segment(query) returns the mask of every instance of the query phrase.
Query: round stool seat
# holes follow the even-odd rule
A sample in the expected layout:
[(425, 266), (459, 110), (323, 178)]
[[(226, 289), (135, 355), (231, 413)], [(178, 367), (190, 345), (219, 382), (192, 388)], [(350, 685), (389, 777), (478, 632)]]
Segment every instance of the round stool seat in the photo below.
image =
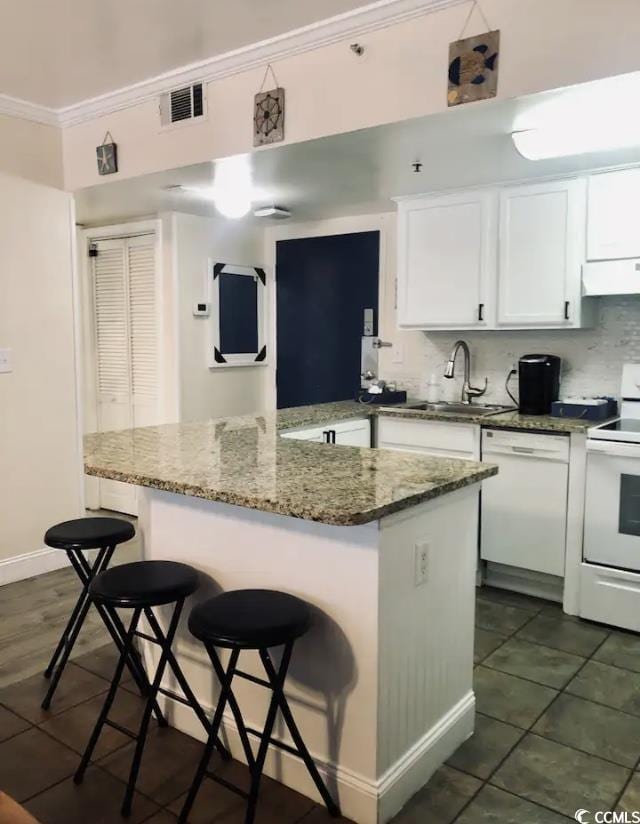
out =
[(117, 545), (133, 538), (135, 534), (135, 529), (131, 523), (120, 518), (88, 517), (63, 522), (49, 528), (45, 534), (44, 543), (53, 548), (68, 550), (83, 550)]
[(246, 589), (227, 592), (206, 601), (194, 608), (189, 616), (189, 629), (196, 638), (221, 647), (255, 649), (277, 646), (296, 639), (307, 631), (311, 623), (311, 612), (308, 604), (299, 598), (279, 591), (256, 589)]
[(90, 585), (90, 593), (93, 600), (114, 607), (129, 608), (157, 606), (172, 603), (182, 599), (193, 593), (198, 587), (198, 572), (186, 564), (162, 560), (151, 560), (131, 563), (115, 567), (99, 574)]

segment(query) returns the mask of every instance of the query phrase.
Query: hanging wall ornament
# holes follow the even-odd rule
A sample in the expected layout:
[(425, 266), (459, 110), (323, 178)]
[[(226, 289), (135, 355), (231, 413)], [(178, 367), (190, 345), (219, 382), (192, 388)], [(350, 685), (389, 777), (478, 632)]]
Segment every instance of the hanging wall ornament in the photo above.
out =
[(97, 163), (98, 171), (100, 175), (108, 175), (118, 172), (117, 155), (117, 145), (113, 140), (111, 134), (108, 130), (101, 145), (96, 147)]
[[(260, 90), (254, 97), (254, 146), (260, 146), (284, 140), (285, 98), (285, 89), (279, 86), (273, 67), (269, 64), (266, 69)], [(264, 91), (265, 85), (270, 72), (275, 85), (273, 89)]]
[[(471, 0), (471, 6), (459, 39), (451, 43), (449, 49), (448, 90), (448, 106), (452, 106), (495, 97), (497, 92), (499, 44), (500, 30), (491, 30), (486, 17), (483, 12), (478, 0)], [(487, 29), (486, 33), (462, 39), (473, 12), (477, 8)]]

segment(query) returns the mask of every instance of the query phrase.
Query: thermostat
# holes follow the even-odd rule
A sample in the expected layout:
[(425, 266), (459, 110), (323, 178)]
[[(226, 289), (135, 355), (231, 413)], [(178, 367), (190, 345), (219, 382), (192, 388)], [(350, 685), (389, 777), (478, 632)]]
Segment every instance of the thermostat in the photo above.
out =
[(193, 305), (193, 316), (208, 316), (210, 312), (210, 304), (206, 302), (198, 302)]

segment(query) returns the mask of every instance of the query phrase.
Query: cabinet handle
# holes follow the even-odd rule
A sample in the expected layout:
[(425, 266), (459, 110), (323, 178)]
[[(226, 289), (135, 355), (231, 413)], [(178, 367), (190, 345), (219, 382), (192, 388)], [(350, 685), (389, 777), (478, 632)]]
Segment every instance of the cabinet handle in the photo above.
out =
[(336, 443), (336, 430), (330, 430), (331, 442), (331, 443), (335, 445)]
[(567, 299), (564, 304), (564, 319), (569, 321), (570, 317), (569, 312), (570, 304), (570, 303)]
[(478, 321), (483, 321), (484, 319), (484, 305), (485, 304), (482, 303), (478, 304)]
[(323, 434), (324, 442), (328, 444), (329, 442), (330, 444), (330, 432), (329, 430), (325, 430), (322, 434)]

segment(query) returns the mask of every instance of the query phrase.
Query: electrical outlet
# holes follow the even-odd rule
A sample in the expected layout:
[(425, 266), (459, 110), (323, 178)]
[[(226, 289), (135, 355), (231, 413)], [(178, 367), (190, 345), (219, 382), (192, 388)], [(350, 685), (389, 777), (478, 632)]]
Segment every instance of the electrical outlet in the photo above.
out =
[(428, 579), (429, 555), (429, 542), (417, 542), (415, 545), (415, 554), (414, 558), (415, 562), (415, 586), (420, 586), (426, 583)]

